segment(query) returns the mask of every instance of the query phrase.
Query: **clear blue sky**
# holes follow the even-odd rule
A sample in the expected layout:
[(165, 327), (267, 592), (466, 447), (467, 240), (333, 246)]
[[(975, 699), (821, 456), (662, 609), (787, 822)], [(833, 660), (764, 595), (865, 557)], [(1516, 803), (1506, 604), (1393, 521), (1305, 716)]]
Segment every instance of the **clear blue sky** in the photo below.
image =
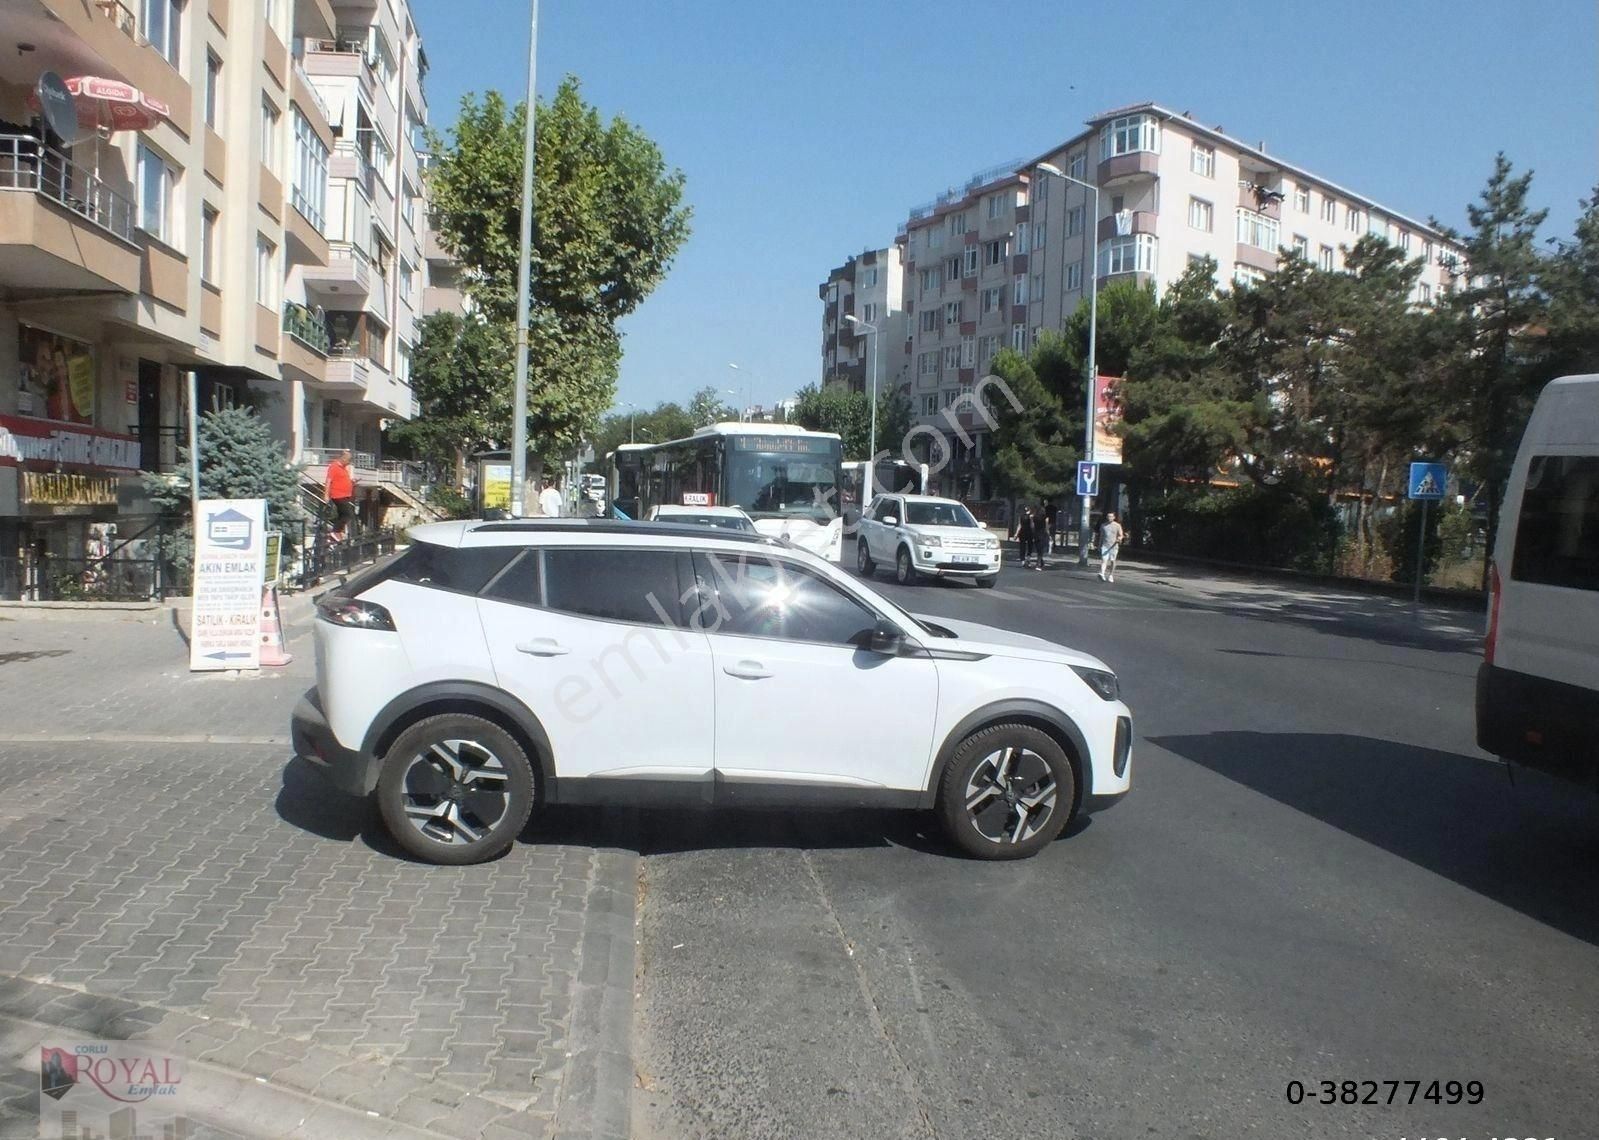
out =
[[(788, 394), (821, 376), (819, 282), (851, 253), (890, 242), (909, 208), (994, 163), (1035, 154), (1081, 130), (1084, 118), (1120, 104), (1152, 99), (1216, 125), (1408, 214), (1461, 225), (1501, 148), (1520, 169), (1534, 168), (1534, 201), (1551, 209), (1545, 236), (1568, 236), (1582, 199), (1599, 183), (1599, 27), (1594, 0), (1546, 0), (1526, 7), (1485, 0), (1345, 0), (1339, 3), (1015, 1), (1009, 4), (813, 0), (542, 0), (538, 69), (541, 98), (573, 72), (591, 103), (640, 125), (686, 175), (694, 231), (665, 282), (626, 323), (619, 398), (643, 405), (742, 383), (729, 360), (755, 372), (760, 403)], [(447, 128), (464, 93), (496, 88), (518, 99), (526, 80), (527, 0), (412, 0), (431, 65), (428, 90), (433, 123)]]

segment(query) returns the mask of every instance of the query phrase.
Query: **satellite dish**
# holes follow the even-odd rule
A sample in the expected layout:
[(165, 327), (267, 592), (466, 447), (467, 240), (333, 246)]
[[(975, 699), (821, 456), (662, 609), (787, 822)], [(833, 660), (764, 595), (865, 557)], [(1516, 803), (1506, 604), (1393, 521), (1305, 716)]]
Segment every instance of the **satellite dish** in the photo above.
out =
[(67, 142), (75, 142), (79, 136), (79, 121), (74, 97), (61, 77), (52, 71), (45, 71), (40, 74), (35, 86), (35, 92), (43, 120), (50, 131)]

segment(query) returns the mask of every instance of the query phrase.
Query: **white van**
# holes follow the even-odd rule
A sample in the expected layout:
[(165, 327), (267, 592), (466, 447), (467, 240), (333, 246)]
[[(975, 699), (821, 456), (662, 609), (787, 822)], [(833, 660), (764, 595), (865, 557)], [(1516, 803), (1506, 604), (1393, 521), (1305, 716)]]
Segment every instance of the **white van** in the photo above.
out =
[(1528, 425), (1509, 480), (1490, 572), (1489, 624), (1475, 695), (1478, 746), (1511, 762), (1547, 771), (1599, 790), (1599, 375), (1566, 377), (1550, 383), (1541, 394)]

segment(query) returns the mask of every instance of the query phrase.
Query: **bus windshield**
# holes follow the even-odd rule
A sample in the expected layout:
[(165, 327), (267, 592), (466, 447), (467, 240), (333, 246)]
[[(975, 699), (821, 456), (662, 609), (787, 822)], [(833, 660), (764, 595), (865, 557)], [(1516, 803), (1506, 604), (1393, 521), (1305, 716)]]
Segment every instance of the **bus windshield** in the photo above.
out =
[(750, 451), (731, 451), (727, 454), (725, 472), (726, 504), (742, 507), (753, 519), (806, 518), (825, 523), (836, 517), (838, 512), (838, 462), (823, 455), (805, 455)]

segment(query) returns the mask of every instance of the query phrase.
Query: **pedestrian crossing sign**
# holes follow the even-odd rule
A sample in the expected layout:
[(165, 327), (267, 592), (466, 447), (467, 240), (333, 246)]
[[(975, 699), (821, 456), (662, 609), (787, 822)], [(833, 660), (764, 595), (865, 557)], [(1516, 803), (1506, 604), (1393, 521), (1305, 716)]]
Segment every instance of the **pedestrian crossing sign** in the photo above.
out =
[(1447, 467), (1444, 463), (1424, 462), (1412, 462), (1410, 468), (1408, 499), (1414, 500), (1439, 501), (1443, 500), (1447, 479)]

